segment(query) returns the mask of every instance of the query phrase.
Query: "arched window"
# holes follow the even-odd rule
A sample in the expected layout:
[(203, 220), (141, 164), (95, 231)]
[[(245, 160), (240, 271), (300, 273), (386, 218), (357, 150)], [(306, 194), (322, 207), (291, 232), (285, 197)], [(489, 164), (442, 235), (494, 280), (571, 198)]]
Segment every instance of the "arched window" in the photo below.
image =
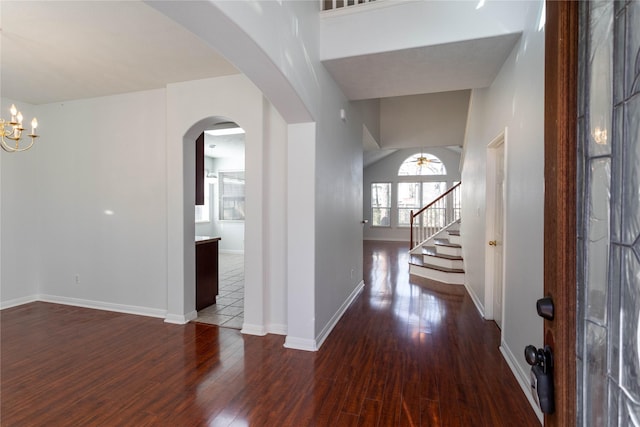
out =
[(446, 175), (446, 168), (440, 159), (433, 155), (426, 153), (416, 153), (405, 160), (400, 167), (398, 171), (398, 176), (409, 176), (432, 175)]

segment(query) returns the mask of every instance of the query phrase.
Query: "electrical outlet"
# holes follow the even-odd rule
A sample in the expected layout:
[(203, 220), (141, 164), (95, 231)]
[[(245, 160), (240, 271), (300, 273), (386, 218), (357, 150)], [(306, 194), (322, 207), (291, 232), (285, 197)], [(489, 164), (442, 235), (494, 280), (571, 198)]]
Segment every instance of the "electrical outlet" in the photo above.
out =
[(76, 274), (75, 277), (75, 283), (78, 284), (80, 283), (80, 278), (79, 274)]

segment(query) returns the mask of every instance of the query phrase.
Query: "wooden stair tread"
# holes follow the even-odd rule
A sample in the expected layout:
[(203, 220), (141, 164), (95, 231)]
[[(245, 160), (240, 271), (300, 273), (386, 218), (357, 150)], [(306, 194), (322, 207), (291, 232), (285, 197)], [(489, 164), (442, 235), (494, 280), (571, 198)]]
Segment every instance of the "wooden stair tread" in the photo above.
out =
[(436, 239), (435, 238), (434, 243), (437, 246), (441, 246), (455, 248), (460, 248), (463, 247), (459, 244), (450, 243), (448, 240), (444, 239)]
[(430, 256), (449, 260), (456, 261), (461, 261), (464, 259), (460, 256), (450, 255), (438, 253), (435, 248), (436, 247), (430, 246), (423, 246), (422, 249), (422, 255), (425, 256)]
[(425, 263), (423, 262), (416, 262), (415, 263), (413, 259), (409, 263), (417, 266), (426, 268), (443, 272), (448, 273), (460, 273), (464, 274), (465, 272), (463, 269), (451, 268), (444, 267)]
[(424, 262), (419, 255), (411, 255), (410, 258), (409, 263), (416, 266), (423, 267), (430, 269), (444, 272), (449, 273), (466, 273), (463, 269), (454, 268), (450, 268), (429, 264)]
[(458, 230), (447, 230), (447, 232), (449, 235), (456, 236), (460, 236), (460, 231)]

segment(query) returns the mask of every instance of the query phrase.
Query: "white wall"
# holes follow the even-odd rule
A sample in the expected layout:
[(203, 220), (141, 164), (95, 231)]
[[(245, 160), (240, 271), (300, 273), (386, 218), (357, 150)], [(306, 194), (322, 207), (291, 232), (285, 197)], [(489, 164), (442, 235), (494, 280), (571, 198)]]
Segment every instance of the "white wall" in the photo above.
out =
[(487, 248), (485, 232), (485, 207), (487, 145), (507, 127), (506, 157), (505, 222), (504, 255), (505, 275), (503, 305), (504, 309), (502, 339), (502, 349), (520, 381), (526, 382), (529, 368), (524, 359), (523, 350), (527, 344), (543, 345), (543, 321), (536, 313), (535, 302), (543, 296), (543, 250), (544, 144), (543, 126), (544, 112), (544, 31), (538, 31), (538, 20), (542, 6), (542, 2), (520, 2), (527, 11), (527, 27), (521, 39), (508, 58), (492, 85), (488, 89), (473, 90), (466, 138), (462, 176), (463, 186), (462, 236), (466, 275), (466, 286), (479, 302), (489, 304), (485, 300), (485, 252)]
[[(18, 154), (28, 163), (37, 185), (21, 181), (19, 171), (5, 181), (20, 182), (21, 191), (28, 191), (29, 204), (35, 206), (36, 221), (30, 211), (18, 217), (3, 216), (3, 246), (7, 230), (31, 229), (22, 243), (12, 249), (19, 253), (33, 253), (39, 263), (11, 278), (11, 286), (29, 279), (35, 273), (38, 277), (37, 287), (30, 287), (31, 294), (40, 294), (42, 298), (87, 305), (99, 305), (163, 316), (166, 306), (166, 270), (161, 267), (167, 263), (166, 228), (166, 187), (164, 138), (165, 130), (165, 94), (163, 89), (122, 95), (37, 106), (36, 110), (41, 124), (38, 145), (29, 152)], [(14, 202), (3, 188), (3, 207)], [(10, 263), (3, 250), (3, 271)]]
[[(288, 294), (288, 346), (311, 349), (320, 344), (362, 281), (362, 234), (361, 217), (362, 195), (362, 118), (360, 110), (349, 103), (319, 61), (319, 2), (205, 2), (189, 3), (168, 1), (149, 4), (188, 28), (213, 46), (255, 83), (288, 123), (287, 196), (289, 203), (287, 212), (288, 262), (287, 276)], [(340, 109), (346, 110), (347, 122), (340, 121)]]
[[(419, 148), (400, 150), (370, 165), (364, 169), (363, 186), (363, 201), (362, 214), (364, 219), (368, 219), (369, 223), (364, 226), (364, 240), (400, 241), (409, 243), (410, 232), (408, 227), (397, 227), (397, 183), (402, 182), (416, 182), (416, 177), (398, 176), (398, 170), (401, 164), (410, 156), (421, 152)], [(371, 223), (371, 185), (371, 183), (392, 182), (392, 197), (391, 222), (390, 227), (373, 227)], [(460, 154), (442, 147), (429, 147), (423, 152), (435, 155), (442, 160), (447, 172), (447, 176), (425, 176), (417, 179), (421, 181), (448, 181), (450, 186), (454, 182), (460, 180), (459, 166), (460, 162)]]
[(262, 185), (268, 196), (263, 200), (264, 206), (263, 212), (265, 225), (264, 235), (265, 273), (265, 314), (267, 330), (274, 333), (287, 334), (288, 287), (287, 274), (287, 226), (288, 218), (287, 195), (288, 178), (287, 171), (287, 137), (287, 125), (276, 109), (263, 97), (264, 149), (263, 153), (264, 159), (265, 179)]
[[(286, 263), (286, 173), (286, 124), (254, 85), (241, 75), (169, 85), (167, 89), (38, 106), (35, 110), (42, 126), (40, 144), (28, 152), (13, 156), (2, 154), (2, 306), (40, 297), (50, 300), (141, 313), (180, 321), (193, 311), (195, 302), (194, 237), (194, 144), (185, 143), (186, 134), (202, 121), (233, 120), (246, 130), (247, 160), (247, 235), (252, 237), (252, 246), (245, 251), (252, 267), (246, 271), (247, 289), (245, 323), (249, 332), (267, 332), (270, 324), (277, 333), (286, 333)], [(264, 157), (263, 140), (268, 143), (272, 157)], [(275, 261), (265, 270), (265, 253)], [(6, 253), (32, 255), (18, 259)], [(264, 240), (266, 222), (270, 239)], [(130, 125), (113, 127), (112, 123), (126, 123)]]
[(466, 90), (384, 98), (380, 100), (380, 136), (379, 143), (382, 148), (401, 148), (445, 146), (462, 146), (464, 139), (464, 133), (468, 110), (470, 91)]
[[(246, 204), (245, 237), (252, 242), (245, 245), (245, 261), (251, 268), (245, 268), (245, 332), (263, 334), (267, 332), (265, 325), (269, 323), (266, 314), (263, 296), (267, 287), (264, 266), (264, 232), (265, 228), (264, 201), (269, 195), (270, 189), (264, 187), (265, 178), (264, 139), (264, 101), (261, 93), (243, 74), (219, 78), (172, 84), (167, 86), (167, 116), (171, 118), (167, 126), (168, 222), (169, 243), (168, 304), (170, 320), (183, 321), (194, 314), (194, 294), (195, 272), (193, 262), (193, 236), (195, 232), (193, 217), (194, 195), (192, 191), (194, 179), (193, 145), (190, 141), (211, 124), (211, 118), (218, 121), (233, 121), (245, 130), (245, 152)], [(280, 206), (281, 211), (284, 216), (285, 206)], [(273, 286), (286, 286), (285, 282)], [(191, 220), (186, 222), (184, 214)], [(282, 240), (285, 235), (282, 229)]]
[(518, 2), (508, 1), (487, 1), (482, 8), (477, 8), (478, 1), (386, 1), (367, 6), (366, 10), (346, 9), (342, 11), (330, 12), (323, 17), (321, 26), (322, 34), (321, 56), (323, 60), (434, 45), (519, 32), (523, 27), (523, 18)]
[[(194, 229), (192, 192), (194, 176), (192, 169), (193, 145), (187, 143), (206, 123), (227, 117), (247, 130), (247, 206), (246, 235), (255, 239), (245, 249), (245, 257), (252, 263), (245, 275), (246, 290), (244, 332), (265, 333), (270, 326), (296, 325), (288, 330), (290, 345), (311, 350), (319, 345), (362, 284), (362, 112), (349, 103), (319, 61), (319, 2), (148, 2), (155, 8), (177, 20), (220, 51), (250, 78), (236, 76), (167, 85), (166, 90), (69, 103), (85, 123), (74, 128), (76, 117), (64, 115), (64, 105), (43, 106), (43, 123), (61, 121), (53, 127), (63, 149), (53, 157), (63, 164), (51, 195), (42, 190), (45, 201), (60, 197), (46, 225), (65, 215), (80, 221), (77, 225), (62, 217), (62, 227), (48, 231), (49, 250), (63, 239), (64, 250), (47, 262), (47, 290), (88, 298), (166, 309), (168, 321), (183, 322), (193, 315), (194, 300), (193, 241)], [(289, 283), (300, 292), (301, 299), (292, 299), (288, 292), (288, 314), (274, 313), (283, 307), (274, 299), (265, 308), (266, 292), (281, 296)], [(277, 114), (267, 115), (262, 92), (282, 116), (290, 125), (287, 130), (288, 146), (281, 140), (284, 129)], [(288, 260), (286, 281), (269, 284), (269, 280), (283, 277), (282, 261), (266, 266), (268, 250), (272, 259)], [(155, 157), (145, 168), (137, 155), (155, 143)], [(96, 255), (91, 254), (97, 224), (106, 239)], [(117, 250), (122, 250), (103, 280), (97, 273), (105, 271), (106, 259)], [(266, 134), (273, 140), (274, 157), (265, 155)], [(302, 247), (311, 246), (312, 250), (292, 252), (292, 235)], [(153, 265), (152, 283), (138, 284)], [(90, 175), (95, 168), (106, 175), (105, 183)], [(286, 207), (265, 202), (270, 199), (289, 201)], [(164, 181), (151, 183), (151, 172), (158, 172)], [(85, 287), (74, 288), (76, 272)], [(266, 225), (268, 217), (288, 220)], [(157, 196), (150, 205), (144, 205), (148, 195)], [(347, 121), (340, 121), (340, 110), (345, 109)], [(168, 291), (163, 296), (153, 291), (163, 287)], [(271, 176), (265, 176), (265, 171), (280, 169)], [(283, 195), (285, 174), (286, 170), (287, 193)], [(104, 215), (106, 208), (114, 211), (115, 215)], [(59, 165), (48, 164), (47, 173)], [(120, 99), (126, 99), (127, 108), (122, 108)], [(113, 285), (106, 278), (124, 283)], [(150, 219), (151, 210), (160, 213)], [(106, 159), (93, 159), (94, 153)], [(167, 265), (166, 272), (156, 266)], [(164, 236), (157, 232), (165, 226)]]
[[(39, 201), (37, 197), (38, 190), (45, 177), (38, 174), (38, 160), (41, 156), (41, 145), (51, 143), (48, 137), (36, 140), (36, 144), (30, 151), (21, 153), (9, 153), (1, 151), (0, 160), (0, 307), (10, 306), (31, 300), (37, 292), (40, 277), (39, 270), (40, 258), (38, 228), (42, 217), (48, 211)], [(29, 123), (32, 117), (37, 114), (34, 106), (18, 101), (2, 98), (0, 102), (0, 117), (8, 119), (10, 106), (14, 104), (23, 114), (25, 123)]]
[[(315, 115), (316, 122), (315, 167), (315, 302), (314, 337), (317, 347), (321, 344), (347, 305), (363, 284), (363, 274), (361, 209), (362, 203), (362, 151), (363, 111), (349, 103), (327, 71), (319, 62), (319, 2), (287, 2), (286, 6), (297, 18), (298, 31), (294, 31), (290, 40), (297, 50), (296, 74), (303, 77), (302, 99), (309, 103), (308, 110)], [(341, 110), (345, 111), (346, 120), (341, 120)]]
[(380, 138), (380, 99), (370, 99), (368, 100), (353, 101), (352, 103), (353, 107), (359, 109), (361, 112), (363, 122), (371, 136), (379, 146)]
[(313, 120), (309, 107), (321, 94), (319, 85), (315, 84), (310, 54), (307, 50), (310, 46), (303, 37), (298, 37), (299, 24), (295, 7), (319, 9), (319, 2), (265, 2), (257, 0), (237, 2), (218, 2), (206, 1), (186, 3), (180, 0), (144, 0), (147, 4), (184, 26), (212, 46), (255, 84), (288, 123), (301, 123)]

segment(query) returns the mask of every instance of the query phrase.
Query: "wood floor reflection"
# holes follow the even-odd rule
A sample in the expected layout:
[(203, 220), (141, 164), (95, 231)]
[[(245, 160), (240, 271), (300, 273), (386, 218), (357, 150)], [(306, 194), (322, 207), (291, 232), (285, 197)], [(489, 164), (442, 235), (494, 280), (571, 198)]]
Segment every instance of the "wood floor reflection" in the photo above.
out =
[(166, 324), (156, 319), (43, 303), (29, 304), (1, 311), (1, 369), (0, 422), (2, 426), (436, 426), (539, 426), (538, 421), (498, 350), (499, 333), (493, 322), (483, 322), (463, 288), (409, 280), (405, 246), (392, 243), (364, 242), (365, 289), (349, 309), (319, 351), (314, 353), (283, 349), (283, 336), (245, 337), (236, 330), (196, 323), (180, 326)]

